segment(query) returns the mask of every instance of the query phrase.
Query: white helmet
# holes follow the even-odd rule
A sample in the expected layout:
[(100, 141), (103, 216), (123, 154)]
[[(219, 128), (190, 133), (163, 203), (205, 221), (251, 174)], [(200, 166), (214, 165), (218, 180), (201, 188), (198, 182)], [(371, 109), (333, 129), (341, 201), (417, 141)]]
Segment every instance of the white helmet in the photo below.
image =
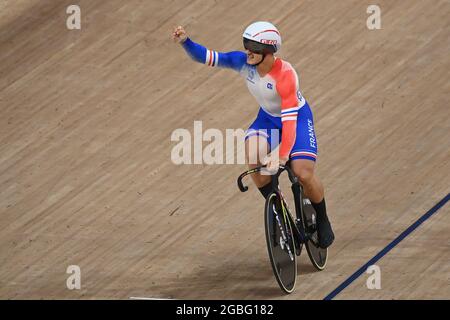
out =
[(262, 21), (257, 22), (253, 23), (246, 28), (243, 34), (245, 48), (256, 53), (273, 53), (277, 51), (281, 48), (281, 36), (277, 28), (271, 23)]

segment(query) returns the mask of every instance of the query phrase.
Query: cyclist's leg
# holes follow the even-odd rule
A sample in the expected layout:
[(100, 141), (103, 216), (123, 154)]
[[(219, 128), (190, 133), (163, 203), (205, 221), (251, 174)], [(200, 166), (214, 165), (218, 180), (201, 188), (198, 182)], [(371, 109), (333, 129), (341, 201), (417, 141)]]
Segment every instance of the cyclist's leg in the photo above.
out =
[[(269, 152), (270, 148), (266, 138), (261, 135), (254, 135), (247, 137), (245, 142), (246, 154), (246, 160), (250, 170), (256, 167), (261, 166), (261, 161)], [(251, 175), (254, 182), (257, 187), (260, 188), (266, 185), (270, 182), (270, 175), (263, 175), (256, 173)]]
[[(246, 151), (246, 160), (250, 169), (254, 168), (261, 165), (261, 162), (264, 157), (279, 144), (279, 128), (281, 125), (281, 121), (279, 118), (273, 117), (260, 108), (259, 112), (256, 119), (248, 129), (246, 133), (245, 141)], [(262, 195), (266, 198), (270, 193), (272, 191), (270, 181), (271, 183), (271, 175), (257, 173), (251, 175), (255, 184), (259, 189)]]
[(296, 139), (290, 155), (291, 167), (296, 175), (300, 180), (303, 186), (305, 195), (313, 202), (317, 203), (321, 202), (324, 196), (324, 187), (315, 173), (315, 163), (317, 156), (317, 143), (314, 130), (313, 116), (309, 106), (307, 103), (299, 109), (297, 121)]
[(296, 158), (291, 160), (291, 167), (296, 175), (299, 179), (303, 187), (305, 195), (308, 198), (314, 203), (320, 203), (324, 198), (324, 189), (322, 184), (319, 178), (315, 172), (315, 161), (308, 159), (300, 158)]
[(291, 161), (291, 167), (303, 186), (305, 196), (309, 198), (317, 214), (318, 238), (320, 247), (325, 248), (329, 247), (333, 242), (335, 237), (329, 220), (327, 214), (323, 185), (317, 175), (314, 171), (315, 162), (308, 159), (295, 159)]
[(324, 194), (324, 189), (322, 184), (315, 171), (315, 163), (317, 156), (317, 143), (314, 130), (313, 116), (308, 104), (305, 104), (299, 111), (297, 122), (297, 132), (296, 141), (290, 155), (291, 163), (291, 167), (303, 186), (305, 196), (309, 198), (317, 214), (319, 242), (320, 246), (324, 248), (332, 244), (334, 240), (334, 234), (327, 216)]

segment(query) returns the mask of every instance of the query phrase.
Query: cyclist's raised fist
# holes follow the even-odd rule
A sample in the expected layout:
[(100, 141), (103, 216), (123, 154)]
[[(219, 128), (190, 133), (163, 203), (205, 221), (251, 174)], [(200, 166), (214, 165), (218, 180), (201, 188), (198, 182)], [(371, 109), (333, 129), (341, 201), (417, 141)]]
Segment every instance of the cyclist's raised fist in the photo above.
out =
[(174, 28), (172, 35), (173, 40), (176, 42), (181, 44), (182, 43), (187, 39), (187, 34), (185, 30), (182, 26), (177, 26), (179, 27)]

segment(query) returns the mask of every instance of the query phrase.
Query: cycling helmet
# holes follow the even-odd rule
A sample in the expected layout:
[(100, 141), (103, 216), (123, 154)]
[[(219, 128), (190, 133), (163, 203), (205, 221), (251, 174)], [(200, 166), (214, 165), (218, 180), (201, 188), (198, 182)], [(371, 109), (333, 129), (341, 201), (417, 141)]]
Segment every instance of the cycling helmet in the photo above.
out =
[(246, 28), (243, 34), (243, 40), (244, 48), (254, 53), (266, 55), (266, 54), (271, 53), (273, 54), (279, 50), (281, 46), (281, 37), (279, 32), (277, 28), (271, 23), (262, 21), (257, 22), (253, 23)]

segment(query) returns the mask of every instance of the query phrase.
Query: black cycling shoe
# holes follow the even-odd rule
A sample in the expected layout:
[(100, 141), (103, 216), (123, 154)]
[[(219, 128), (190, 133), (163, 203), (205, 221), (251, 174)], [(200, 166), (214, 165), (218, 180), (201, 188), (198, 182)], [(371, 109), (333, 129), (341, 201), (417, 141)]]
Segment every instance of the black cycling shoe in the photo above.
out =
[(326, 215), (322, 217), (318, 215), (317, 218), (317, 228), (319, 247), (323, 249), (324, 249), (330, 246), (333, 242), (335, 238), (331, 225)]

